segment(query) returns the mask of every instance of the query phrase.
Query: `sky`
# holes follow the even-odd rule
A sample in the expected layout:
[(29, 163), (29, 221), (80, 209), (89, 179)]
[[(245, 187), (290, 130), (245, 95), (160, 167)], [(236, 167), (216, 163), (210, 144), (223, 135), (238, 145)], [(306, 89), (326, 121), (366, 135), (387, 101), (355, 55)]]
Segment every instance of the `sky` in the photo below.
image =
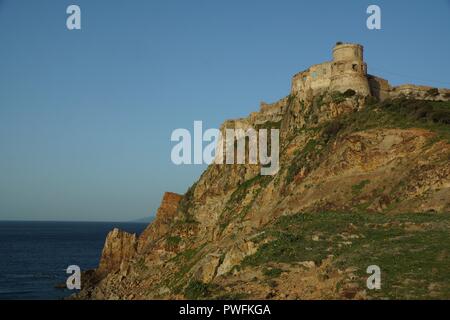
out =
[[(409, 83), (429, 85), (436, 87), (450, 87), (450, 1), (386, 1), (212, 0), (140, 0), (124, 1), (102, 0), (0, 0), (0, 220), (37, 220), (126, 221), (154, 215), (166, 190), (183, 194), (205, 169), (205, 165), (174, 165), (169, 156), (174, 143), (169, 140), (175, 128), (193, 129), (193, 120), (202, 120), (205, 128), (218, 128), (224, 120), (243, 117), (258, 109), (261, 101), (273, 102), (289, 94), (291, 76), (313, 64), (331, 60), (331, 49), (337, 41), (363, 43), (369, 73), (384, 77), (394, 85)], [(66, 29), (66, 7), (76, 3), (81, 9), (82, 30)], [(367, 30), (367, 8), (372, 3), (381, 7), (381, 30)]]

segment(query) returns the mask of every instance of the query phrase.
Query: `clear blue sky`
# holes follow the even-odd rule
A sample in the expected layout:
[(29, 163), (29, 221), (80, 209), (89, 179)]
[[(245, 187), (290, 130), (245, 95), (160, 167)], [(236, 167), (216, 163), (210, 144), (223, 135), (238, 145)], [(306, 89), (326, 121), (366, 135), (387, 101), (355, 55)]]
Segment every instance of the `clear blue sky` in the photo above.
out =
[[(217, 127), (226, 119), (242, 117), (258, 109), (260, 101), (274, 101), (288, 94), (292, 75), (312, 64), (330, 60), (332, 47), (336, 41), (357, 42), (364, 45), (369, 72), (387, 78), (394, 84), (406, 83), (427, 84), (439, 87), (450, 87), (450, 2), (446, 0), (428, 1), (346, 1), (178, 0), (145, 1), (79, 0), (0, 0), (0, 219), (101, 220), (129, 220), (154, 214), (164, 191), (184, 192), (198, 177), (205, 166), (174, 166), (170, 160), (170, 134), (174, 128), (191, 128), (194, 120), (203, 120), (207, 127)], [(382, 10), (382, 31), (369, 31), (366, 27), (366, 9), (369, 4), (379, 4)], [(66, 30), (66, 9), (69, 4), (78, 4), (82, 10), (82, 31)]]

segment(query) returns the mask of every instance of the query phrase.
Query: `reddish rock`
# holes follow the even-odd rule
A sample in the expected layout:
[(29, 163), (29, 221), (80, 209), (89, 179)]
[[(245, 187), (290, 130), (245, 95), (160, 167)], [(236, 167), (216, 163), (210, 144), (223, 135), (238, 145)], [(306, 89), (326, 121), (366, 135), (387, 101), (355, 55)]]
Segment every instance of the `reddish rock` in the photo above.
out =
[(97, 274), (101, 276), (114, 272), (119, 270), (123, 262), (127, 262), (133, 257), (136, 252), (137, 244), (137, 239), (136, 234), (131, 234), (120, 230), (115, 228), (107, 235), (100, 262), (99, 267), (97, 270)]
[(176, 215), (179, 203), (184, 196), (174, 193), (166, 192), (163, 197), (161, 204), (157, 211), (156, 218), (142, 233), (139, 238), (139, 242), (138, 247), (139, 251), (143, 250), (151, 243), (159, 239), (166, 234), (169, 230), (170, 225), (173, 221)]

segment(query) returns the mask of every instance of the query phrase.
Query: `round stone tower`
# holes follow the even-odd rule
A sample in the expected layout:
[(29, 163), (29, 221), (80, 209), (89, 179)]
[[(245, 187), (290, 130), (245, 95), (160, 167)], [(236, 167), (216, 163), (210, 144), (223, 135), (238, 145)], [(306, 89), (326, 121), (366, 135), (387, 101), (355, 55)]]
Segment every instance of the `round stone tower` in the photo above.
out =
[(330, 89), (333, 91), (338, 91), (343, 92), (348, 89), (352, 89), (363, 95), (370, 95), (370, 90), (367, 75), (367, 66), (363, 59), (363, 46), (358, 44), (342, 43), (337, 43), (333, 50), (333, 59), (331, 67), (331, 76)]

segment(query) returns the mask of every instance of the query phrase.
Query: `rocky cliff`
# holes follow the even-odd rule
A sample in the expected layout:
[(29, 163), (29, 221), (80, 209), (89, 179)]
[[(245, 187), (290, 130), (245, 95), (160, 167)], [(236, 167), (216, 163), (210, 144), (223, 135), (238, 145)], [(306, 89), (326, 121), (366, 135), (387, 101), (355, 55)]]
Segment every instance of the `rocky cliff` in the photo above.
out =
[[(404, 297), (450, 297), (450, 288), (448, 283), (450, 255), (444, 244), (450, 240), (450, 103), (446, 101), (425, 101), (410, 95), (380, 102), (369, 96), (362, 96), (351, 90), (344, 92), (327, 92), (307, 98), (291, 95), (273, 104), (263, 104), (260, 111), (242, 119), (226, 121), (221, 128), (280, 128), (280, 170), (275, 176), (260, 176), (259, 165), (210, 165), (197, 182), (183, 195), (165, 193), (156, 218), (139, 237), (115, 230), (108, 234), (99, 267), (94, 274), (95, 281), (87, 281), (77, 299), (120, 299), (247, 298), (276, 299)], [(388, 274), (384, 291), (370, 292), (365, 287), (365, 268), (375, 262)]]

